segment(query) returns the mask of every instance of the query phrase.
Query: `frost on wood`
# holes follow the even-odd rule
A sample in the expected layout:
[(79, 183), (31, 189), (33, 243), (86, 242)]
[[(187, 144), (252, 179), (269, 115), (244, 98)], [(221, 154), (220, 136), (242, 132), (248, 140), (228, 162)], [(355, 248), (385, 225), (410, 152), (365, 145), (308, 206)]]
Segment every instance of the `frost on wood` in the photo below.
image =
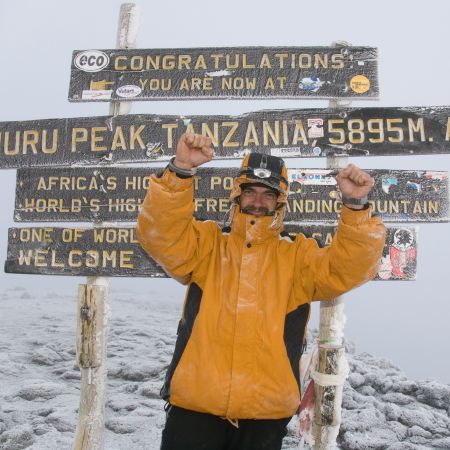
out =
[(79, 286), (77, 342), (77, 358), (81, 371), (81, 383), (79, 417), (74, 447), (75, 450), (101, 450), (103, 446), (103, 437), (106, 367), (106, 340), (108, 333), (108, 288), (101, 285), (90, 284)]

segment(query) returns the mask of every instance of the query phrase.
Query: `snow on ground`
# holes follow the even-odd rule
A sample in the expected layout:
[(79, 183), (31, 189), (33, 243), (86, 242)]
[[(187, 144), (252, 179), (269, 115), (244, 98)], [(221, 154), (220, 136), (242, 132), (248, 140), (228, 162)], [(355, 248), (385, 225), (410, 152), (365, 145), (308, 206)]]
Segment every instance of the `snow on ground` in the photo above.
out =
[[(0, 450), (66, 450), (72, 447), (78, 414), (80, 374), (75, 361), (76, 312), (76, 293), (61, 294), (50, 291), (38, 293), (20, 288), (0, 292)], [(161, 290), (153, 290), (144, 294), (121, 291), (111, 292), (111, 315), (108, 351), (108, 380), (105, 423), (105, 450), (155, 450), (159, 448), (160, 435), (164, 422), (163, 402), (159, 397), (159, 391), (173, 349), (182, 302), (181, 298), (166, 294)], [(339, 438), (341, 450), (363, 450), (368, 449), (405, 450), (450, 449), (450, 386), (432, 380), (412, 381), (389, 361), (366, 354), (356, 354), (349, 344), (351, 373), (345, 388), (343, 399), (343, 421)], [(285, 450), (298, 448), (299, 443), (293, 419), (283, 446)]]

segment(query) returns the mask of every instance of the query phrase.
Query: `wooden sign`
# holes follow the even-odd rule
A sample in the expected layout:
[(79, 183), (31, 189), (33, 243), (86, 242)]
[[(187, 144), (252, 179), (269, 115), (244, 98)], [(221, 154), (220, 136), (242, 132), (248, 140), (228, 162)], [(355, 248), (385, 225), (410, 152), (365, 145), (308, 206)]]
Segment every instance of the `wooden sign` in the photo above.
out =
[[(57, 221), (70, 222), (114, 221), (125, 222), (134, 222), (149, 185), (148, 174), (162, 171), (164, 169), (95, 167), (91, 168), (53, 169), (20, 169), (17, 174), (15, 211), (14, 218), (16, 222), (53, 222)], [(425, 171), (368, 170), (376, 182), (369, 198), (374, 211), (386, 221), (395, 222), (436, 222), (449, 220), (448, 172)], [(337, 190), (337, 182), (330, 169), (289, 169), (290, 192), (285, 222), (336, 222), (342, 207)], [(198, 219), (223, 220), (230, 206), (228, 201), (234, 178), (239, 172), (239, 168), (205, 168), (199, 170), (194, 178), (195, 198), (195, 214)]]
[[(7, 260), (5, 264), (5, 272), (12, 273), (50, 275), (152, 277), (167, 277), (165, 273), (152, 259), (147, 256), (138, 243), (134, 228), (70, 228), (35, 227), (31, 228), (9, 228)], [(377, 280), (414, 280), (416, 275), (417, 255), (417, 229), (409, 228), (388, 228), (388, 236), (384, 250), (382, 262)], [(302, 232), (308, 237), (316, 238), (321, 246), (328, 245), (331, 241), (335, 228), (331, 226), (322, 226), (317, 225), (301, 227), (289, 226), (288, 232)]]
[(349, 108), (340, 110), (316, 109), (258, 111), (238, 116), (187, 116), (127, 115), (114, 117), (110, 116), (58, 119), (17, 122), (0, 122), (0, 168), (71, 166), (140, 162), (167, 161), (174, 155), (179, 137), (185, 132), (201, 133), (212, 138), (216, 159), (240, 158), (251, 151), (283, 157), (322, 157), (330, 155), (367, 156), (382, 156), (450, 153), (450, 107), (409, 107), (405, 108)]
[(379, 94), (378, 84), (377, 49), (370, 47), (241, 47), (229, 48), (218, 48), (90, 50), (77, 50), (73, 52), (69, 93), (69, 100), (75, 102), (111, 101), (166, 100), (272, 98), (335, 98), (339, 97), (369, 99), (377, 98)]

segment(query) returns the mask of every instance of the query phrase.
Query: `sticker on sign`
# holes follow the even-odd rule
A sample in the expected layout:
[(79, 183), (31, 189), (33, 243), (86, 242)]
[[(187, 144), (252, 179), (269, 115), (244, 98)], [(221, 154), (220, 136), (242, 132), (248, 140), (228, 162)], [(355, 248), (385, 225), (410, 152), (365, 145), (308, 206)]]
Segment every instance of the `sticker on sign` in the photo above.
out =
[(142, 90), (139, 86), (133, 85), (126, 85), (124, 86), (120, 86), (116, 91), (117, 95), (124, 98), (128, 98), (135, 97), (141, 94)]
[(109, 56), (105, 53), (101, 51), (95, 50), (88, 50), (77, 54), (74, 60), (74, 65), (79, 69), (85, 72), (96, 72), (100, 71), (108, 65), (110, 60)]
[(86, 100), (93, 99), (101, 99), (110, 100), (113, 91), (111, 90), (83, 90), (82, 93), (82, 99), (88, 99)]

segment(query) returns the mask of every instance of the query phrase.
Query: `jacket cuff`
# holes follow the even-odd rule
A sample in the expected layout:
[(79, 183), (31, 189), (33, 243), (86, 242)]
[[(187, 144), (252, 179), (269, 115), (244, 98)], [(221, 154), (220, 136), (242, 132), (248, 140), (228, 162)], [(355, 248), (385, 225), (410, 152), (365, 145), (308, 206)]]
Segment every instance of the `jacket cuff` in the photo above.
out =
[(341, 221), (347, 225), (355, 225), (362, 224), (368, 221), (372, 216), (372, 208), (370, 207), (363, 209), (359, 210), (355, 210), (343, 205), (341, 213)]
[(159, 185), (165, 190), (173, 192), (179, 192), (189, 190), (193, 184), (193, 177), (181, 178), (177, 176), (177, 174), (171, 171), (166, 167), (163, 172), (160, 176), (152, 175), (151, 178), (152, 183), (155, 183)]

